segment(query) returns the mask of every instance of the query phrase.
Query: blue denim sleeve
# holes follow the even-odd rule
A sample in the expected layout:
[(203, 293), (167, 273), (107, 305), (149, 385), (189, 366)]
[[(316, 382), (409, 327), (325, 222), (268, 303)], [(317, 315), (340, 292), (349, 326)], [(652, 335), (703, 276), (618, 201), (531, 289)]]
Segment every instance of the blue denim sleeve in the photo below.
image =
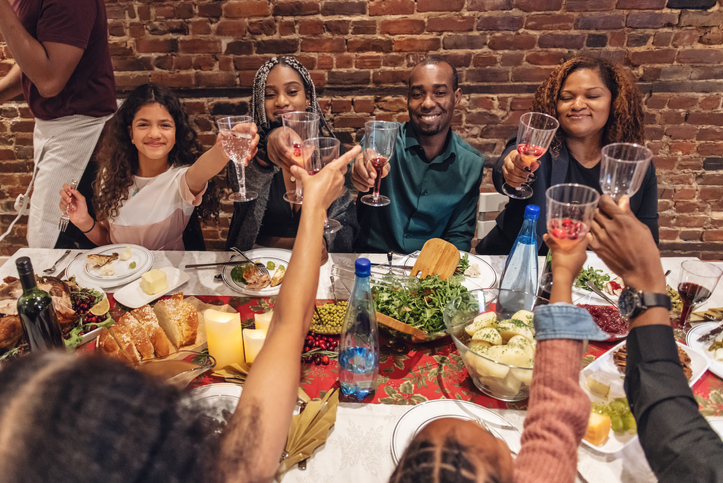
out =
[(567, 303), (557, 303), (535, 307), (534, 314), (535, 340), (560, 339), (591, 340), (596, 341), (608, 339), (610, 336), (598, 327), (587, 310)]

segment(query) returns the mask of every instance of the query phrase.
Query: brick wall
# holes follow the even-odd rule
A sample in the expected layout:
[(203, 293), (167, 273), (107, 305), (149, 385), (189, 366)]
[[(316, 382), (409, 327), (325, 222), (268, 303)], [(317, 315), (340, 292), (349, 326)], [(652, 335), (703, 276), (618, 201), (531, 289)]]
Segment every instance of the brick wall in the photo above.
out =
[[(465, 100), (455, 119), (455, 130), (490, 159), (499, 155), (506, 139), (515, 132), (519, 116), (529, 108), (535, 87), (558, 64), (578, 51), (626, 63), (638, 77), (645, 97), (647, 137), (659, 175), (661, 243), (664, 253), (719, 258), (723, 244), (723, 75), (723, 0), (572, 0), (385, 0), (353, 1), (269, 0), (137, 2), (107, 0), (110, 39), (119, 96), (141, 83), (151, 81), (171, 86), (181, 95), (205, 145), (214, 142), (212, 115), (247, 112), (251, 81), (257, 68), (273, 54), (295, 54), (313, 74), (324, 110), (345, 142), (352, 142), (368, 118), (406, 120), (405, 82), (411, 67), (429, 51), (443, 55), (458, 67)], [(13, 217), (13, 200), (29, 181), (32, 164), (32, 120), (24, 102), (10, 102), (0, 106), (0, 227), (5, 228)], [(209, 248), (221, 249), (228, 229), (228, 213), (219, 227), (206, 227)], [(25, 243), (25, 225), (20, 225), (0, 247), (0, 254), (9, 254)], [(7, 47), (1, 42), (0, 76), (12, 65)], [(706, 4), (707, 9), (691, 10), (668, 8), (667, 4), (687, 7)]]

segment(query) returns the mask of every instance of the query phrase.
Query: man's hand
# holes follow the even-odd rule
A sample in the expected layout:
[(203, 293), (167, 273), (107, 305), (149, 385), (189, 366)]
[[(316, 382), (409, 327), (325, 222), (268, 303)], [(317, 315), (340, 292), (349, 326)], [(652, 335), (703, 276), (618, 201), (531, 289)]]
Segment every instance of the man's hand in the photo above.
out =
[(293, 166), (291, 170), (292, 174), (303, 183), (304, 189), (304, 207), (315, 206), (321, 206), (325, 212), (334, 200), (335, 201), (342, 193), (344, 188), (344, 174), (346, 166), (352, 158), (360, 152), (360, 146), (355, 146), (354, 148), (339, 158), (329, 163), (319, 172), (315, 175), (311, 176), (302, 168), (298, 166)]
[(502, 170), (506, 183), (515, 188), (519, 188), (523, 183), (527, 181), (527, 178), (530, 173), (536, 171), (540, 164), (540, 163), (536, 161), (529, 165), (523, 161), (518, 152), (515, 150), (508, 154), (505, 158)]
[(660, 254), (649, 228), (637, 219), (630, 209), (628, 196), (622, 198), (619, 206), (609, 195), (602, 195), (600, 199), (591, 230), (592, 237), (590, 247), (615, 273), (623, 278), (625, 284), (633, 287), (638, 290), (662, 293), (666, 292), (665, 278), (660, 259)]
[[(351, 180), (355, 187), (361, 192), (369, 191), (374, 185), (377, 176), (375, 171), (369, 160), (373, 158), (374, 153), (370, 148), (363, 153), (357, 156), (352, 166)], [(382, 178), (387, 176), (390, 170), (390, 164), (386, 163), (383, 168), (382, 173)]]
[(563, 302), (572, 303), (572, 296), (571, 292), (573, 283), (579, 274), (581, 269), (587, 258), (586, 251), (588, 244), (588, 238), (583, 238), (572, 246), (565, 248), (559, 245), (556, 238), (548, 234), (544, 234), (543, 239), (553, 254), (551, 263), (552, 267), (553, 283), (550, 298), (550, 303)]

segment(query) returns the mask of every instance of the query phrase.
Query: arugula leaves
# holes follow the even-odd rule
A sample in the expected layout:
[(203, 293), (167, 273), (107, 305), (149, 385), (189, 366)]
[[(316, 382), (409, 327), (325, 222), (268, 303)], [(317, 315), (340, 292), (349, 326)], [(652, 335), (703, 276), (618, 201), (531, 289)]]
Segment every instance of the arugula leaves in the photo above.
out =
[(465, 271), (470, 267), (469, 256), (468, 252), (467, 254), (466, 252), (460, 260), (455, 270), (455, 274), (458, 275), (464, 275)]
[[(75, 351), (78, 346), (81, 345), (84, 329), (83, 319), (79, 320), (79, 321), (77, 326), (70, 331), (68, 338), (64, 339), (65, 346), (67, 351), (71, 352)], [(103, 322), (96, 324), (97, 328), (107, 328), (116, 321), (109, 315)]]
[(591, 266), (589, 266), (581, 270), (580, 274), (575, 281), (574, 285), (575, 287), (584, 289), (588, 291), (593, 291), (586, 285), (588, 281), (592, 281), (598, 289), (603, 290), (605, 283), (611, 280), (608, 274), (604, 273), (602, 269), (595, 269)]

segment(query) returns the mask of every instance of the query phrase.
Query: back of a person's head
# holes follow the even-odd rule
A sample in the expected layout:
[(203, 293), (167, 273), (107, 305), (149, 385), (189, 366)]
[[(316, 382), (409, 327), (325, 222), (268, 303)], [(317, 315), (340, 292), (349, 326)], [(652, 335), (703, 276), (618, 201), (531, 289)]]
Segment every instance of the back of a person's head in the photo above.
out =
[(204, 434), (197, 424), (185, 420), (178, 412), (179, 393), (173, 389), (146, 379), (144, 375), (114, 360), (97, 357), (78, 357), (57, 352), (30, 355), (5, 366), (0, 372), (0, 473), (4, 482), (168, 482), (209, 480), (202, 477), (205, 443)]

